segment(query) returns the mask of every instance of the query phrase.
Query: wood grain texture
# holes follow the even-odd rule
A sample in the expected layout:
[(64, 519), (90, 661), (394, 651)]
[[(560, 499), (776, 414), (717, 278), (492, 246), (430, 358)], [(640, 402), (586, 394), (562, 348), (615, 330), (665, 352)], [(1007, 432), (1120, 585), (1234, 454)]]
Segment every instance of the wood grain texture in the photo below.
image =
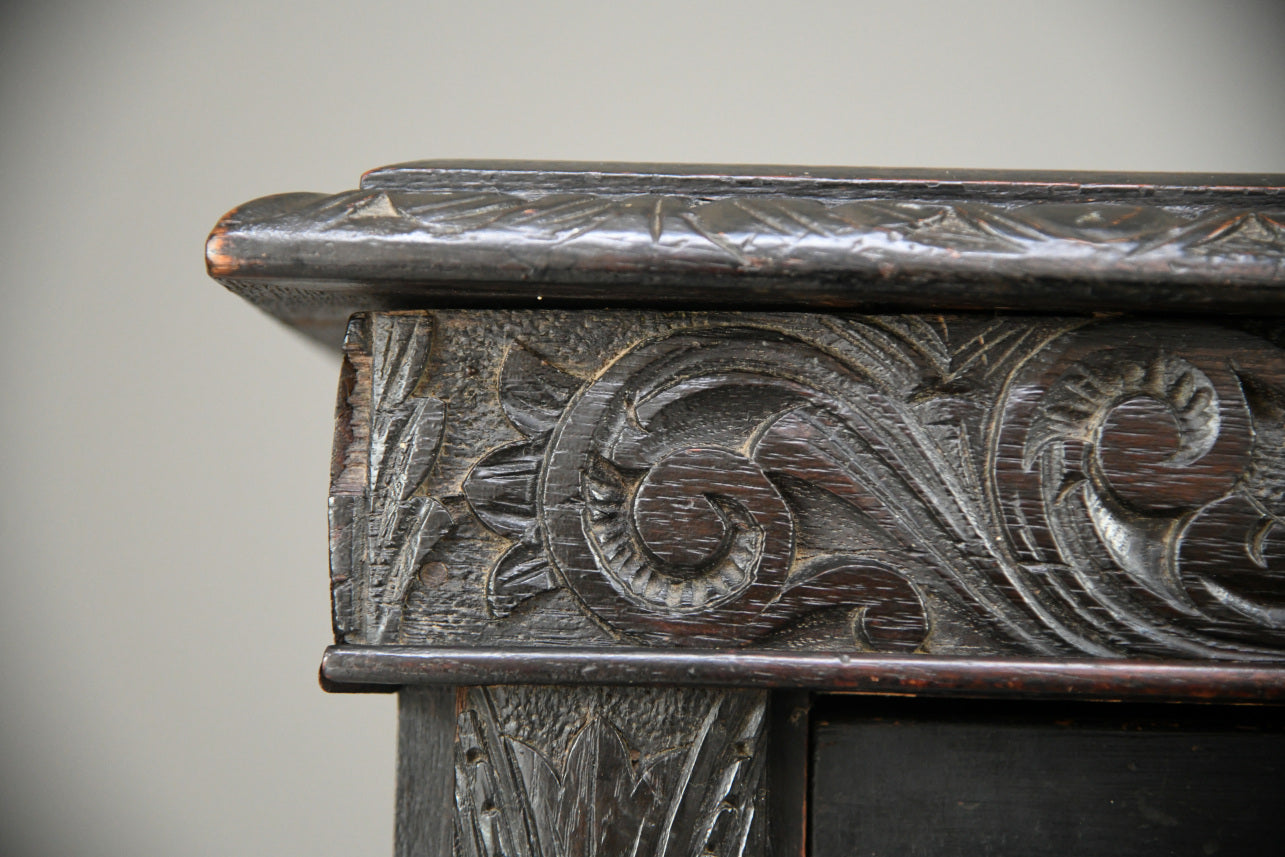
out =
[(1285, 185), (1280, 175), (1263, 174), (1197, 173), (1139, 173), (1068, 171), (891, 168), (864, 167), (699, 164), (444, 159), (407, 162), (369, 170), (361, 176), (360, 189), (414, 191), (528, 189), (534, 191), (595, 191), (613, 195), (649, 193), (682, 194), (698, 197), (750, 196), (811, 196), (840, 199), (861, 196), (880, 198), (913, 195), (969, 196), (986, 194), (998, 199), (1072, 201), (1113, 195), (1130, 196), (1166, 203), (1195, 202), (1212, 197), (1222, 199), (1257, 199)]
[[(963, 697), (1281, 703), (1285, 693), (1285, 178), (972, 173), (500, 163), (416, 163), (370, 172), (353, 192), (270, 196), (230, 211), (209, 236), (207, 267), (228, 288), (315, 337), (337, 344), (346, 323), (329, 506), (335, 641), (322, 666), (329, 687), (401, 687), (396, 854), (465, 857), (748, 857), (872, 853), (1004, 853), (1022, 833), (1021, 853), (1154, 852), (1158, 846), (1267, 851), (1280, 835), (1263, 822), (1279, 802), (1280, 730), (1270, 714), (1237, 714), (1269, 730), (1194, 735), (1149, 722), (1143, 752), (1114, 730), (1057, 721), (1035, 727), (967, 723)], [(872, 716), (871, 695), (954, 697), (944, 720), (922, 699), (904, 720)], [(815, 690), (831, 691), (819, 717), (809, 712)]]
[[(352, 378), (343, 385), (333, 508), (356, 508), (368, 523), (335, 526), (336, 582), (339, 642), (458, 646), (601, 645), (753, 646), (806, 651), (1279, 660), (1285, 645), (1281, 515), (1285, 510), (1285, 356), (1273, 331), (1265, 337), (1224, 325), (1117, 318), (589, 312), (445, 311), (371, 316), (355, 320), (347, 349)], [(405, 434), (399, 445), (374, 439), (363, 426), (410, 425), (410, 413), (431, 413), (442, 440), (435, 456), (421, 455)], [(431, 509), (443, 523), (411, 542), (398, 525), (370, 524), (408, 506)], [(389, 397), (381, 373), (396, 373), (406, 391)], [(381, 474), (362, 473), (362, 460), (379, 460)]]
[(455, 724), (457, 712), (457, 691), (453, 688), (403, 688), (398, 695), (398, 741), (397, 786), (394, 850), (395, 857), (448, 857), (454, 850), (454, 784)]
[(591, 857), (753, 857), (764, 853), (766, 823), (765, 796), (766, 693), (754, 691), (582, 688), (472, 688), (464, 692), (458, 721), (455, 769), (457, 853), (463, 857)]
[[(1033, 833), (1022, 853), (1114, 852), (1130, 844), (1200, 844), (1204, 853), (1279, 840), (1259, 823), (1278, 802), (1280, 735), (1217, 735), (1210, 754), (1150, 723), (1149, 775), (1131, 780), (1112, 766), (1133, 752), (1102, 731), (970, 729), (961, 711), (914, 733), (872, 716), (870, 695), (965, 697), (1280, 703), (1285, 694), (1285, 177), (973, 173), (616, 165), (425, 162), (371, 171), (353, 192), (265, 197), (226, 214), (206, 243), (209, 272), (235, 293), (344, 352), (329, 499), (334, 645), (326, 654), (322, 678), (330, 688), (401, 687), (396, 854), (465, 857), (786, 857), (811, 853), (1001, 853), (1017, 831)], [(809, 714), (814, 690), (831, 691), (819, 718)], [(1022, 739), (1018, 758), (996, 744), (1005, 734)], [(1002, 798), (971, 805), (974, 786)], [(1124, 812), (1100, 798), (1127, 794)]]
[(769, 712), (767, 749), (768, 819), (769, 844), (768, 853), (771, 857), (806, 857), (808, 800), (811, 773), (810, 752), (812, 694), (806, 691), (772, 692), (768, 697)]
[(1201, 311), (1279, 311), (1285, 278), (1285, 178), (1277, 176), (1141, 176), (1078, 174), (997, 174), (784, 168), (428, 163), (372, 171), (357, 190), (336, 194), (281, 194), (242, 205), (221, 219), (206, 245), (209, 271), (234, 292), (306, 331), (337, 345), (344, 319), (353, 311), (454, 305), (531, 307), (559, 302), (587, 306), (845, 309), (859, 308)]

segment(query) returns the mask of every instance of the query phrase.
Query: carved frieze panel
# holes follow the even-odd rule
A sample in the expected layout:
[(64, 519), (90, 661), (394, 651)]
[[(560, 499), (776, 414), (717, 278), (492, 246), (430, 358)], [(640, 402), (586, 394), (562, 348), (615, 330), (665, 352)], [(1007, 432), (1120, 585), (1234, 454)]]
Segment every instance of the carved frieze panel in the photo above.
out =
[(463, 310), (359, 316), (349, 327), (332, 493), (332, 550), (337, 634), (342, 643), (466, 645), (686, 645), (901, 652), (1276, 659), (1285, 655), (1285, 359), (1278, 340), (1223, 325), (1120, 318)]

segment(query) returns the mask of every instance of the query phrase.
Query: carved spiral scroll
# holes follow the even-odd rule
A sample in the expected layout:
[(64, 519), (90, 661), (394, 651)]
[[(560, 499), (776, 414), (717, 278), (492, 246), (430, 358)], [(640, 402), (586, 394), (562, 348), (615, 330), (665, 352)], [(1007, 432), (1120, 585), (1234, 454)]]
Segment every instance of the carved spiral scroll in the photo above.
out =
[(586, 498), (581, 527), (603, 572), (610, 576), (622, 596), (642, 607), (677, 614), (697, 614), (738, 598), (758, 579), (781, 585), (789, 569), (793, 529), (789, 509), (773, 484), (756, 464), (733, 451), (715, 448), (688, 448), (669, 454), (650, 469), (633, 490), (632, 505), (628, 506), (627, 485), (617, 474), (604, 475), (609, 465), (589, 470), (585, 477)]
[[(566, 582), (592, 612), (616, 629), (690, 643), (745, 642), (782, 625), (804, 609), (803, 581), (818, 573), (859, 578), (849, 590), (854, 597), (864, 591), (860, 577), (890, 573), (862, 563), (835, 563), (810, 575), (790, 575), (795, 564), (795, 523), (788, 503), (757, 457), (780, 446), (761, 443), (793, 408), (839, 413), (845, 424), (874, 424), (852, 410), (852, 401), (878, 408), (880, 393), (831, 354), (769, 329), (721, 328), (677, 335), (640, 346), (623, 355), (572, 401), (549, 441), (541, 507), (548, 549)], [(922, 623), (922, 607), (912, 593), (910, 628)], [(867, 610), (868, 601), (840, 598), (837, 603)]]
[[(1062, 341), (1053, 361), (1019, 379), (1005, 405), (1001, 447), (1021, 444), (1021, 474), (1013, 471), (1013, 458), (998, 457), (995, 481), (1020, 560), (1012, 579), (1029, 602), (1044, 605), (1046, 623), (1081, 650), (1110, 653), (1121, 639), (1161, 654), (1225, 657), (1272, 651), (1248, 643), (1285, 642), (1285, 613), (1280, 586), (1273, 584), (1271, 533), (1280, 531), (1282, 506), (1271, 499), (1281, 491), (1285, 452), (1281, 431), (1280, 389), (1267, 380), (1285, 377), (1281, 350), (1252, 337), (1225, 331), (1217, 352), (1206, 347), (1209, 329), (1191, 325), (1131, 325), (1128, 346), (1104, 347), (1101, 332), (1084, 331)], [(1026, 398), (1029, 390), (1043, 390), (1037, 399)]]

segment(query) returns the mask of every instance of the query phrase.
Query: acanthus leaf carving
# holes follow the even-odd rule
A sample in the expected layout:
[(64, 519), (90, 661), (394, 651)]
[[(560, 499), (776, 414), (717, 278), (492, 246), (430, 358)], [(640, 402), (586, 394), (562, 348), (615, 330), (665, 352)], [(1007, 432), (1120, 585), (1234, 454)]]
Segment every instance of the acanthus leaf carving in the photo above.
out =
[[(490, 628), (531, 626), (531, 643), (547, 632), (567, 640), (576, 609), (622, 644), (806, 645), (893, 652), (949, 652), (962, 637), (1004, 652), (1254, 659), (1279, 658), (1284, 648), (1281, 517), (1285, 494), (1285, 351), (1255, 335), (1190, 323), (1073, 318), (763, 315), (647, 317), (650, 333), (630, 340), (620, 319), (602, 314), (623, 346), (595, 364), (590, 344), (576, 351), (529, 322), (496, 346), (498, 444), (457, 461), (445, 504), (424, 487), (445, 412), (418, 371), (390, 370), (372, 425), (369, 524), (352, 535), (368, 565), (369, 640), (391, 641), (417, 565), (454, 532), (449, 497), (461, 499), (487, 531), (466, 556), (486, 571), (481, 601)], [(427, 360), (428, 346), (405, 344), (402, 353)]]
[[(1182, 326), (1151, 325), (1104, 347), (1103, 324), (967, 320), (940, 325), (919, 317), (808, 319), (782, 328), (734, 326), (678, 331), (627, 350), (588, 382), (557, 370), (556, 396), (546, 396), (527, 441), (494, 451), (474, 469), (466, 494), (493, 498), (480, 518), (525, 547), (501, 560), (507, 569), (534, 570), (535, 590), (564, 585), (600, 622), (634, 637), (700, 645), (758, 640), (812, 610), (848, 605), (853, 640), (859, 647), (909, 652), (928, 644), (931, 602), (953, 603), (985, 619), (1030, 651), (1100, 654), (1127, 651), (1227, 657), (1266, 656), (1270, 649), (1245, 644), (1275, 626), (1271, 603), (1248, 607), (1223, 583), (1191, 577), (1198, 562), (1184, 562), (1184, 543), (1202, 509), (1235, 495), (1260, 508), (1282, 492), (1279, 442), (1272, 439), (1275, 392), (1203, 357), (1200, 366), (1184, 356), (1200, 334)], [(1242, 531), (1249, 561), (1262, 564), (1280, 513), (1264, 511)], [(1242, 356), (1273, 378), (1280, 375), (1278, 350), (1247, 338)], [(502, 389), (525, 389), (516, 381), (525, 365), (547, 373), (548, 361), (514, 347)], [(1131, 445), (1152, 434), (1160, 445), (1171, 424), (1174, 448), (1153, 454)], [(1229, 633), (1232, 612), (1259, 630)], [(1035, 503), (1008, 495), (1031, 484)], [(505, 496), (510, 517), (496, 517)]]
[(760, 804), (765, 756), (765, 697), (759, 692), (714, 694), (686, 733), (674, 736), (680, 743), (643, 755), (630, 741), (631, 723), (616, 723), (592, 707), (578, 723), (564, 753), (558, 756), (507, 729), (492, 688), (469, 688), (458, 720), (456, 759), (456, 827), (459, 853), (472, 857), (530, 856), (535, 857), (604, 857), (621, 854), (636, 857), (745, 857), (758, 852), (763, 822)]
[(542, 550), (523, 544), (516, 544), (502, 554), (487, 576), (487, 604), (491, 615), (500, 618), (508, 616), (517, 605), (533, 597), (556, 589), (558, 585), (555, 574), (549, 561)]
[(408, 593), (430, 550), (454, 528), (454, 519), (439, 499), (419, 493), (435, 463), (442, 442), (446, 418), (446, 405), (435, 397), (417, 394), (417, 387), (428, 361), (433, 329), (432, 317), (418, 314), (379, 314), (354, 320), (349, 337), (369, 353), (369, 424), (363, 428), (366, 448), (364, 485), (358, 496), (336, 491), (331, 500), (332, 531), (343, 531), (347, 538), (332, 540), (332, 574), (347, 592), (354, 586), (359, 596), (347, 610), (336, 609), (337, 627), (352, 640), (375, 644), (396, 642)]

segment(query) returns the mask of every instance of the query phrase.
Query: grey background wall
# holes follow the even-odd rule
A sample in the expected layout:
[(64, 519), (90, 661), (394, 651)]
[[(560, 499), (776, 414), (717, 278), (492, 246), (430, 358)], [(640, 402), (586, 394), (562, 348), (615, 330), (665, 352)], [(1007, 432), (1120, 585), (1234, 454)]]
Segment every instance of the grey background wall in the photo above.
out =
[(1285, 5), (1276, 2), (880, 3), (280, 3), (8, 3), (0, 14), (0, 148), (5, 196), (0, 237), (4, 327), (0, 392), (0, 853), (77, 855), (390, 854), (395, 705), (392, 697), (323, 696), (314, 677), (328, 634), (323, 509), (336, 360), (225, 293), (203, 275), (202, 239), (230, 206), (271, 191), (348, 189), (363, 168), (422, 157), (491, 157), (932, 166), (1285, 172)]

